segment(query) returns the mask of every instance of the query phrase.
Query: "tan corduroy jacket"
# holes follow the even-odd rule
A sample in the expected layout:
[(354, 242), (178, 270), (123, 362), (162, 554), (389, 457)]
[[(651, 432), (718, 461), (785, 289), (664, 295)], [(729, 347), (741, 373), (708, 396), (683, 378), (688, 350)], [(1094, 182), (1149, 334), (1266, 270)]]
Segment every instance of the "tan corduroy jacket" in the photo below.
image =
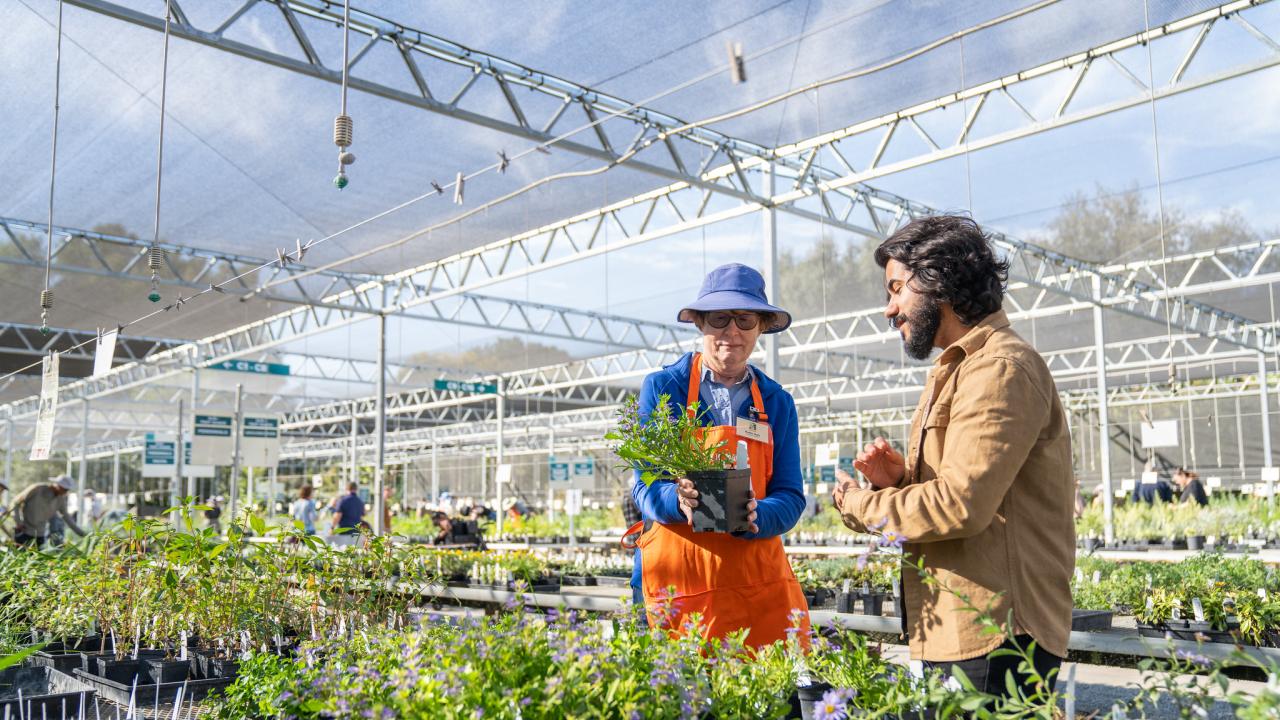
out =
[(1003, 310), (988, 316), (937, 358), (912, 421), (905, 476), (898, 488), (848, 491), (840, 508), (846, 525), (858, 532), (887, 521), (884, 529), (899, 532), (907, 539), (904, 550), (912, 561), (922, 557), (924, 568), (953, 593), (925, 583), (913, 568), (903, 569), (904, 624), (913, 658), (931, 661), (963, 660), (984, 655), (1002, 643), (1001, 634), (986, 634), (959, 595), (967, 596), (970, 605), (984, 609), (1004, 627), (1011, 616), (1016, 634), (1030, 634), (1043, 649), (1065, 658), (1073, 610), (1070, 582), (1076, 556), (1073, 514), (1074, 482), (1068, 425), (1050, 373), (1039, 353), (1012, 331)]

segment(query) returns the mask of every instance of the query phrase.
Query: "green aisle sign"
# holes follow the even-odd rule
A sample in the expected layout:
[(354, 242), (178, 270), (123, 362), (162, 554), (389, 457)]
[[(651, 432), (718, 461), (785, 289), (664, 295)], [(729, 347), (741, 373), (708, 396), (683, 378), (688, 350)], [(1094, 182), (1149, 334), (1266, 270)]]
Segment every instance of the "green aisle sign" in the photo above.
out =
[(283, 364), (251, 361), (245, 360), (228, 360), (211, 364), (208, 368), (219, 370), (249, 373), (264, 375), (290, 375), (290, 366)]
[(492, 383), (474, 382), (439, 379), (434, 380), (434, 388), (439, 391), (451, 391), (475, 394), (497, 394), (498, 390), (497, 385)]

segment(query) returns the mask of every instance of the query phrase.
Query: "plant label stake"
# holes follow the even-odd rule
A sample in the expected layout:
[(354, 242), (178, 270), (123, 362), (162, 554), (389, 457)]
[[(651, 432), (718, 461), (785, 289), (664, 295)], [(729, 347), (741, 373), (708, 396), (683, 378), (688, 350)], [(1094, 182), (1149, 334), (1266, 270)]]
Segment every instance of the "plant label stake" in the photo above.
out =
[(1265, 601), (1268, 597), (1267, 592), (1265, 588), (1258, 588), (1257, 593), (1260, 599)]
[(185, 630), (180, 631), (180, 651), (179, 660), (184, 661), (188, 659), (187, 654), (187, 634)]
[(1082, 569), (1076, 566), (1074, 575), (1076, 580), (1078, 584), (1083, 584), (1085, 579)]
[(135, 625), (135, 636), (131, 658), (135, 661), (138, 657), (138, 650), (140, 642), (141, 629), (141, 625)]
[(1205, 618), (1203, 604), (1200, 598), (1197, 597), (1192, 599), (1194, 617), (1197, 622), (1203, 622)]
[(1092, 583), (1096, 585), (1100, 583), (1101, 579), (1101, 574), (1100, 570), (1095, 570), (1092, 575)]

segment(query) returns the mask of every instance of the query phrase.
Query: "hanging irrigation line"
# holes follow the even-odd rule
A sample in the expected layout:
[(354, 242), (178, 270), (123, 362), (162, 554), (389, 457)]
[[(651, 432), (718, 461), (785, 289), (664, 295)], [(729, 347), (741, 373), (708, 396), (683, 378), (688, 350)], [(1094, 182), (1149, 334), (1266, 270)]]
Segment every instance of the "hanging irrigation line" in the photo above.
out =
[[(1037, 3), (955, 32), (876, 65), (811, 83), (728, 113), (685, 124), (652, 137), (601, 167), (588, 170), (559, 173), (544, 177), (459, 215), (426, 228), (414, 231), (399, 239), (330, 263), (293, 273), (289, 279), (267, 282), (239, 299), (247, 300), (271, 288), (323, 272), (398, 246), (439, 229), (456, 224), (478, 213), (554, 181), (598, 175), (624, 163), (656, 142), (664, 141), (671, 135), (741, 116), (806, 92), (879, 72), (925, 54), (931, 50), (963, 37), (1012, 20), (1056, 3), (1062, 0), (1042, 0)], [(501, 168), (510, 162), (541, 151), (578, 133), (651, 102), (694, 85), (723, 72), (723, 67), (718, 67), (651, 97), (604, 115), (596, 120), (561, 134), (546, 142), (467, 174), (459, 172), (454, 182), (444, 186), (433, 184), (432, 190), (393, 206), (322, 238), (303, 243), (299, 240), (294, 251), (277, 250), (277, 260), (263, 263), (187, 297), (179, 296), (175, 302), (117, 326), (121, 330), (182, 306), (198, 297), (213, 293), (225, 293), (224, 287), (264, 270), (300, 260), (307, 250), (394, 213), (429, 197), (444, 194), (444, 190), (483, 174)], [(41, 362), (35, 362), (0, 376), (3, 381), (38, 366)], [(796, 39), (790, 38), (751, 55), (755, 57), (792, 42)], [(167, 63), (169, 17), (169, 0), (166, 0), (165, 58)], [(76, 350), (87, 345), (92, 339), (71, 346), (68, 350)], [(162, 84), (162, 130), (164, 89)], [(156, 219), (158, 228), (159, 207), (157, 202)], [(157, 179), (157, 199), (161, 185)], [(826, 28), (815, 28), (812, 33)]]
[[(1164, 287), (1168, 287), (1168, 271), (1165, 214), (1158, 121), (1155, 96), (1153, 51), (1150, 42), (1147, 42), (1149, 102), (1153, 136), (1154, 154), (1154, 163), (1158, 208), (1158, 223), (1162, 278)], [(1172, 299), (1169, 293), (1165, 293), (1164, 302), (1164, 309), (1169, 360), (1168, 373), (1168, 382), (1172, 385), (1176, 380), (1176, 364), (1174, 358), (1175, 342), (1172, 329), (1171, 310)], [(1149, 0), (1143, 2), (1145, 31), (1149, 35), (1150, 31)]]
[(349, 52), (350, 20), (350, 0), (344, 0), (343, 15), (343, 44), (342, 71), (340, 97), (340, 112), (334, 121), (334, 142), (338, 147), (338, 172), (332, 183), (341, 191), (348, 185), (349, 181), (345, 173), (345, 167), (355, 162), (355, 156), (348, 151), (353, 139), (353, 122), (348, 112)]
[(43, 289), (40, 295), (41, 321), (40, 332), (47, 336), (50, 332), (48, 324), (48, 313), (53, 307), (54, 298), (51, 286), (51, 267), (54, 227), (55, 186), (56, 178), (58, 129), (60, 112), (60, 78), (63, 17), (64, 5), (63, 0), (59, 0), (56, 34), (55, 71), (50, 172), (48, 207), (48, 225), (46, 243), (46, 258)]
[(158, 287), (158, 274), (165, 260), (164, 250), (159, 245), (159, 239), (161, 216), (161, 200), (163, 172), (163, 154), (164, 146), (168, 56), (170, 42), (171, 10), (171, 0), (165, 0), (165, 17), (163, 37), (162, 68), (160, 103), (160, 114), (156, 170), (154, 221), (152, 242), (147, 254), (147, 263), (150, 274), (150, 292), (147, 299), (155, 304), (162, 299)]

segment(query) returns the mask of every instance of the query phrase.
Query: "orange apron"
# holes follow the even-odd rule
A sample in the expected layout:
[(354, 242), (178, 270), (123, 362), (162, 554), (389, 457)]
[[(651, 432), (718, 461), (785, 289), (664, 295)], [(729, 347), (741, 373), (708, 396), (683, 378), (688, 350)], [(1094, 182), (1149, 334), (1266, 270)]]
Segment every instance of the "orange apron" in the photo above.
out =
[[(656, 626), (682, 630), (695, 614), (700, 615), (701, 631), (706, 638), (718, 638), (747, 627), (750, 631), (745, 643), (756, 648), (787, 638), (787, 629), (798, 626), (802, 643), (807, 647), (810, 626), (806, 600), (786, 557), (781, 538), (745, 539), (722, 533), (695, 533), (687, 523), (667, 524), (654, 522), (635, 543), (641, 550), (643, 592), (650, 622)], [(746, 439), (755, 499), (765, 499), (772, 474), (772, 443)], [(708, 446), (725, 440), (727, 452), (735, 453), (738, 438), (735, 425), (703, 428), (702, 439)], [(686, 409), (693, 416), (692, 404), (698, 402), (702, 367), (701, 354), (693, 354)], [(757, 384), (753, 378), (751, 388), (753, 404), (762, 423), (768, 420)], [(627, 534), (639, 532), (645, 523), (636, 523)]]

